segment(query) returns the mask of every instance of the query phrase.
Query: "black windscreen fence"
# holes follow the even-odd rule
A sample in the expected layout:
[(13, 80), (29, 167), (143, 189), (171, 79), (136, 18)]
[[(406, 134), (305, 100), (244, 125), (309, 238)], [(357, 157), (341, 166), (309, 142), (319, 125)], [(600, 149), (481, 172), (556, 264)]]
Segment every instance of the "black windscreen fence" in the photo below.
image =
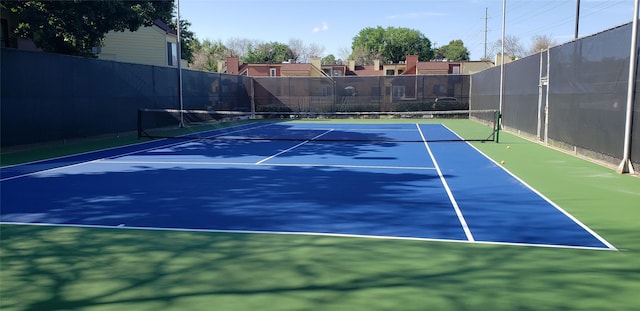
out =
[[(2, 49), (1, 110), (1, 146), (11, 146), (106, 135), (118, 135), (122, 133), (136, 131), (137, 125), (136, 115), (139, 109), (180, 109), (178, 90), (178, 73), (176, 68), (141, 65), (53, 54), (21, 51), (12, 49)], [(183, 105), (185, 109), (209, 109), (251, 111), (250, 91), (252, 78), (241, 76), (183, 70)]]
[(166, 68), (120, 63), (52, 54), (27, 52), (8, 49), (2, 49), (2, 104), (1, 123), (2, 145), (7, 146), (102, 135), (128, 131), (135, 129), (135, 113), (140, 106), (162, 107), (177, 101), (176, 87), (170, 87), (178, 81), (172, 71)]
[[(179, 109), (209, 111), (266, 112), (296, 112), (306, 115), (314, 113), (336, 113), (353, 114), (371, 112), (385, 113), (457, 110), (502, 110), (502, 128), (581, 154), (616, 164), (625, 157), (625, 145), (630, 151), (630, 158), (635, 167), (640, 166), (640, 115), (637, 96), (633, 108), (632, 122), (627, 123), (627, 93), (632, 25), (627, 24), (595, 35), (579, 39), (506, 64), (504, 68), (504, 89), (502, 106), (500, 102), (501, 67), (497, 66), (471, 75), (417, 75), (350, 77), (254, 77), (183, 70), (181, 95), (178, 86), (178, 72), (176, 68), (132, 64), (2, 48), (0, 133), (2, 147), (137, 131), (137, 114), (140, 109)], [(625, 144), (625, 130), (631, 128), (631, 144)], [(164, 123), (175, 123), (174, 118), (168, 118)]]
[[(502, 111), (502, 123), (504, 128), (533, 136), (543, 142), (572, 150), (576, 153), (585, 155), (617, 165), (624, 157), (625, 133), (631, 35), (631, 23), (591, 36), (567, 43), (505, 65)], [(472, 75), (470, 102), (473, 109), (498, 107), (500, 90), (500, 66)], [(638, 106), (636, 97), (632, 126), (631, 160), (637, 167), (640, 162), (640, 144), (638, 136)]]
[(431, 76), (382, 76), (360, 77), (319, 77), (315, 78), (283, 77), (254, 78), (254, 98), (256, 111), (291, 112), (392, 112), (415, 111), (450, 110), (462, 110), (469, 109), (469, 89), (470, 77), (466, 75), (435, 75)]
[(539, 74), (540, 63), (538, 55), (534, 55), (522, 59), (511, 64), (505, 68), (504, 89), (504, 94), (502, 111), (503, 119), (503, 125), (508, 128), (517, 128), (521, 131), (532, 134), (537, 134), (539, 95)]
[(597, 36), (589, 37), (554, 48), (550, 50), (549, 108), (549, 139), (570, 144), (576, 147), (600, 153), (618, 159), (622, 158), (624, 139), (631, 31), (630, 27), (621, 27)]

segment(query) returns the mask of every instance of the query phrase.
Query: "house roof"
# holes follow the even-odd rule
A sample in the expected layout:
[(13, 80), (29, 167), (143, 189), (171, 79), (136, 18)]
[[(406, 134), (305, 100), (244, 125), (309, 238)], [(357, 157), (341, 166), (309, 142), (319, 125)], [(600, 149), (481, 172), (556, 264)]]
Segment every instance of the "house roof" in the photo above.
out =
[(164, 33), (170, 34), (177, 35), (177, 31), (173, 29), (168, 25), (161, 20), (159, 19), (158, 19), (154, 21), (153, 24), (162, 30), (166, 32)]
[(239, 66), (239, 74), (245, 74), (249, 68), (263, 67), (274, 68), (278, 67), (281, 74), (281, 76), (308, 76), (313, 71), (317, 72), (318, 75), (326, 75), (323, 71), (318, 68), (315, 68), (312, 64), (306, 63), (278, 63), (274, 64), (264, 63), (244, 63)]
[(416, 67), (418, 71), (422, 70), (435, 71), (442, 71), (440, 70), (448, 71), (450, 63), (448, 62), (418, 62)]
[[(267, 64), (262, 63), (242, 64), (238, 65), (240, 74), (245, 74), (249, 67), (253, 68), (267, 66), (271, 68), (279, 67), (279, 75), (284, 76), (308, 76), (312, 72), (317, 72), (321, 75), (329, 75), (325, 71), (330, 68), (343, 70), (345, 76), (385, 76), (388, 69), (392, 69), (401, 73), (396, 73), (401, 75), (432, 74), (448, 74), (452, 72), (452, 67), (459, 67), (462, 73), (463, 62), (452, 62), (430, 61), (420, 62), (416, 56), (407, 61), (396, 64), (380, 64), (376, 71), (375, 65), (359, 65), (352, 67), (344, 65), (321, 65), (322, 69), (316, 68), (313, 64), (307, 63), (289, 63)], [(484, 69), (487, 65), (478, 67), (477, 71)], [(487, 62), (480, 62), (483, 64)]]
[(349, 71), (347, 75), (365, 76), (380, 76), (384, 75), (384, 71), (381, 69), (375, 70), (375, 69), (374, 65), (356, 65), (354, 71)]

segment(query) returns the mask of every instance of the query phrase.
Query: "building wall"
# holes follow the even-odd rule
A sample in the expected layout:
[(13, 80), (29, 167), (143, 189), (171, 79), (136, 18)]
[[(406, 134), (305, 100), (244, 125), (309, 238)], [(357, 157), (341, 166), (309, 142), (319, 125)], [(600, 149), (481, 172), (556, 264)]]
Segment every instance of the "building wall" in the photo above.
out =
[[(269, 66), (249, 66), (247, 69), (247, 75), (251, 77), (269, 77), (270, 75)], [(279, 76), (279, 68), (277, 67), (273, 67), (277, 69), (277, 73)]]
[(461, 65), (461, 74), (466, 74), (470, 75), (484, 70), (492, 67), (495, 65), (491, 62), (487, 61), (480, 61), (478, 62), (462, 62)]
[(419, 69), (418, 72), (419, 75), (447, 75), (448, 73), (448, 69), (436, 68), (432, 68), (434, 69)]
[(280, 75), (284, 77), (319, 77), (324, 75), (320, 70), (312, 68), (315, 66), (308, 64), (283, 64), (280, 68)]
[(155, 26), (141, 28), (134, 32), (128, 31), (121, 32), (111, 31), (105, 35), (104, 43), (98, 56), (99, 59), (159, 66), (168, 66), (168, 59), (167, 42), (177, 43), (177, 38), (171, 35), (167, 35), (164, 31)]

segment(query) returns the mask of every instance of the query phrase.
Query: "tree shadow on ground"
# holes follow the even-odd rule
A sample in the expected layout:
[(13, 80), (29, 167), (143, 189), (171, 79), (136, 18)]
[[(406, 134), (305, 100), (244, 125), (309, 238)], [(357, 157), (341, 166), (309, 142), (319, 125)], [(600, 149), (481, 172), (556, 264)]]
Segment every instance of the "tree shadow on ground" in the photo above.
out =
[(618, 252), (480, 245), (348, 238), (126, 230), (2, 225), (2, 310), (136, 309), (191, 310), (201, 309), (240, 310), (301, 310), (338, 309), (361, 310), (415, 309), (454, 310), (529, 310), (554, 309), (633, 310), (640, 277), (640, 273), (634, 260), (637, 250), (627, 253)]

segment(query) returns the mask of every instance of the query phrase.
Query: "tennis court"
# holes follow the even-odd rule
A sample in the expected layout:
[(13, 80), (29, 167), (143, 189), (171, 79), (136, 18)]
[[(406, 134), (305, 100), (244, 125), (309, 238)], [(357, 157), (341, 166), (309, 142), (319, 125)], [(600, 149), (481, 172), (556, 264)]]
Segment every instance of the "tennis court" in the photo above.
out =
[(140, 144), (2, 168), (1, 223), (103, 227), (124, 229), (175, 230), (277, 234), (318, 235), (463, 242), (615, 250), (612, 244), (513, 175), (442, 124), (406, 123), (373, 124), (324, 121), (318, 122), (257, 122), (199, 133), (197, 139), (165, 139), (146, 141)]

